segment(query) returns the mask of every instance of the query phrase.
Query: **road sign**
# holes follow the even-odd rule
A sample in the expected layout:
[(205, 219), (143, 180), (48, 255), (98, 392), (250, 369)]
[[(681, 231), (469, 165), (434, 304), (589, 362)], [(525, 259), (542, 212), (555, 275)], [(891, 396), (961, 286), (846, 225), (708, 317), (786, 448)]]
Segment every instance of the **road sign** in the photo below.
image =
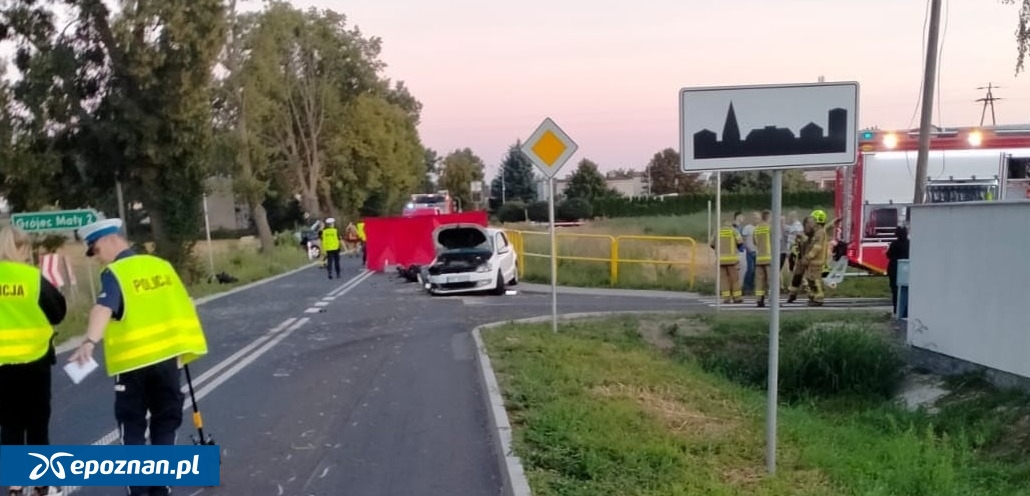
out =
[(75, 230), (97, 221), (100, 215), (95, 211), (90, 209), (80, 209), (76, 210), (31, 212), (25, 213), (16, 213), (11, 216), (11, 224), (26, 232), (33, 233), (57, 232)]
[(857, 81), (805, 84), (683, 88), (679, 99), (681, 168), (682, 172), (692, 172), (824, 167), (855, 164), (857, 157), (857, 133), (859, 89)]
[(526, 142), (522, 145), (521, 150), (536, 166), (547, 180), (553, 178), (561, 168), (576, 151), (578, 146), (552, 119), (546, 118), (538, 127)]

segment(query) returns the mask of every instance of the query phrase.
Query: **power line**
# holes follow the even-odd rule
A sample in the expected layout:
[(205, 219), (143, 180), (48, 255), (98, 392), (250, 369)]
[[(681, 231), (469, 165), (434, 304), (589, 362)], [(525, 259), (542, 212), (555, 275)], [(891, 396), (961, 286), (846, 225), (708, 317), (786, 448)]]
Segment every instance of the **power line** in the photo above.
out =
[(996, 118), (994, 102), (1002, 99), (1003, 98), (998, 98), (993, 95), (993, 89), (997, 89), (1001, 87), (995, 86), (990, 82), (986, 87), (978, 87), (977, 90), (986, 90), (986, 96), (976, 100), (974, 102), (983, 103), (982, 113), (980, 123), (981, 128), (984, 124), (984, 123), (988, 106), (990, 107), (992, 122), (992, 126), (996, 126)]

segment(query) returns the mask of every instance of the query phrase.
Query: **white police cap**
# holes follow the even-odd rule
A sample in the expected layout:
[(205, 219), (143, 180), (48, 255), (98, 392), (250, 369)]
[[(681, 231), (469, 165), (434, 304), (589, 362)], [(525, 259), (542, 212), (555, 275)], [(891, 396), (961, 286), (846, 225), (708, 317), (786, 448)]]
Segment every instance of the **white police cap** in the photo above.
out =
[(112, 218), (98, 221), (83, 227), (78, 230), (78, 235), (86, 244), (89, 248), (87, 251), (87, 256), (92, 256), (92, 244), (102, 237), (112, 234), (118, 233), (123, 227), (123, 220), (116, 218)]

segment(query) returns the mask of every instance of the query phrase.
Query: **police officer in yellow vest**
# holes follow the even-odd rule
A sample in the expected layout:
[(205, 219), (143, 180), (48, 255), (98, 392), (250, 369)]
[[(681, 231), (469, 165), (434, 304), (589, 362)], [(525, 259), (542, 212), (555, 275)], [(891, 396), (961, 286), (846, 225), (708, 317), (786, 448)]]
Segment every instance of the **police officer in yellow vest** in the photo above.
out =
[(763, 210), (754, 231), (754, 240), (756, 247), (755, 284), (755, 295), (757, 298), (757, 307), (765, 307), (765, 298), (769, 290), (769, 276), (772, 259), (771, 243), (772, 243), (770, 223), (771, 212), (768, 210)]
[(340, 257), (341, 242), (342, 238), (335, 225), (335, 219), (331, 217), (326, 219), (325, 226), (321, 232), (321, 246), (326, 256), (327, 264), (328, 278), (332, 280), (334, 269), (337, 278), (341, 278)]
[(360, 247), (362, 255), (362, 263), (363, 267), (367, 262), (366, 247), (366, 243), (365, 224), (363, 220), (357, 224), (357, 231), (360, 242)]
[[(741, 235), (733, 226), (731, 221), (726, 221), (718, 233), (720, 244), (718, 258), (720, 269), (720, 296), (724, 299), (724, 303), (730, 303), (731, 299), (735, 303), (743, 303), (743, 294), (740, 282), (738, 246), (743, 242)], [(714, 249), (716, 248), (714, 240), (710, 245)]]
[[(94, 256), (108, 266), (101, 274), (101, 291), (90, 313), (86, 334), (82, 343), (68, 360), (83, 363), (90, 359), (96, 346), (103, 340), (107, 374), (115, 378), (115, 415), (124, 445), (143, 445), (148, 427), (152, 445), (173, 445), (182, 419), (184, 396), (181, 390), (180, 367), (207, 353), (207, 343), (194, 305), (184, 285), (169, 262), (154, 256), (134, 253), (120, 233), (122, 222), (118, 219), (108, 219), (80, 228), (79, 235), (88, 246), (86, 256)], [(129, 495), (163, 495), (171, 493), (167, 487), (130, 487)]]
[[(53, 327), (64, 319), (66, 312), (66, 302), (59, 290), (43, 277), (39, 269), (30, 265), (31, 239), (22, 231), (14, 227), (0, 228), (0, 445), (48, 445), (51, 410), (51, 371), (56, 359), (53, 343)], [(50, 494), (48, 487), (36, 487), (34, 494)], [(22, 494), (23, 487), (11, 487), (10, 494)]]

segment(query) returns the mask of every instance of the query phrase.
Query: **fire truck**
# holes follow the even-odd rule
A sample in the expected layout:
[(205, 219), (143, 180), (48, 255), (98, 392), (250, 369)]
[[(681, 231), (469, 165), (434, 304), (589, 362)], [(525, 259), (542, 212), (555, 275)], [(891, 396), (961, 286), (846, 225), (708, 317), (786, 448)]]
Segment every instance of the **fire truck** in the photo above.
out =
[[(908, 207), (913, 202), (919, 129), (908, 131), (892, 131), (870, 130), (860, 132), (858, 139), (859, 156), (854, 165), (837, 169), (835, 211), (842, 220), (837, 238), (847, 241), (848, 264), (875, 274), (885, 274), (888, 263), (886, 252), (889, 243), (893, 241), (896, 227), (907, 223)], [(1030, 126), (939, 128), (932, 131), (928, 161), (925, 204), (967, 201), (1030, 201)]]
[(436, 193), (422, 194), (412, 194), (408, 203), (401, 214), (405, 217), (419, 216), (426, 215), (437, 215), (454, 213), (453, 203), (453, 199), (449, 194), (449, 190), (441, 190)]

